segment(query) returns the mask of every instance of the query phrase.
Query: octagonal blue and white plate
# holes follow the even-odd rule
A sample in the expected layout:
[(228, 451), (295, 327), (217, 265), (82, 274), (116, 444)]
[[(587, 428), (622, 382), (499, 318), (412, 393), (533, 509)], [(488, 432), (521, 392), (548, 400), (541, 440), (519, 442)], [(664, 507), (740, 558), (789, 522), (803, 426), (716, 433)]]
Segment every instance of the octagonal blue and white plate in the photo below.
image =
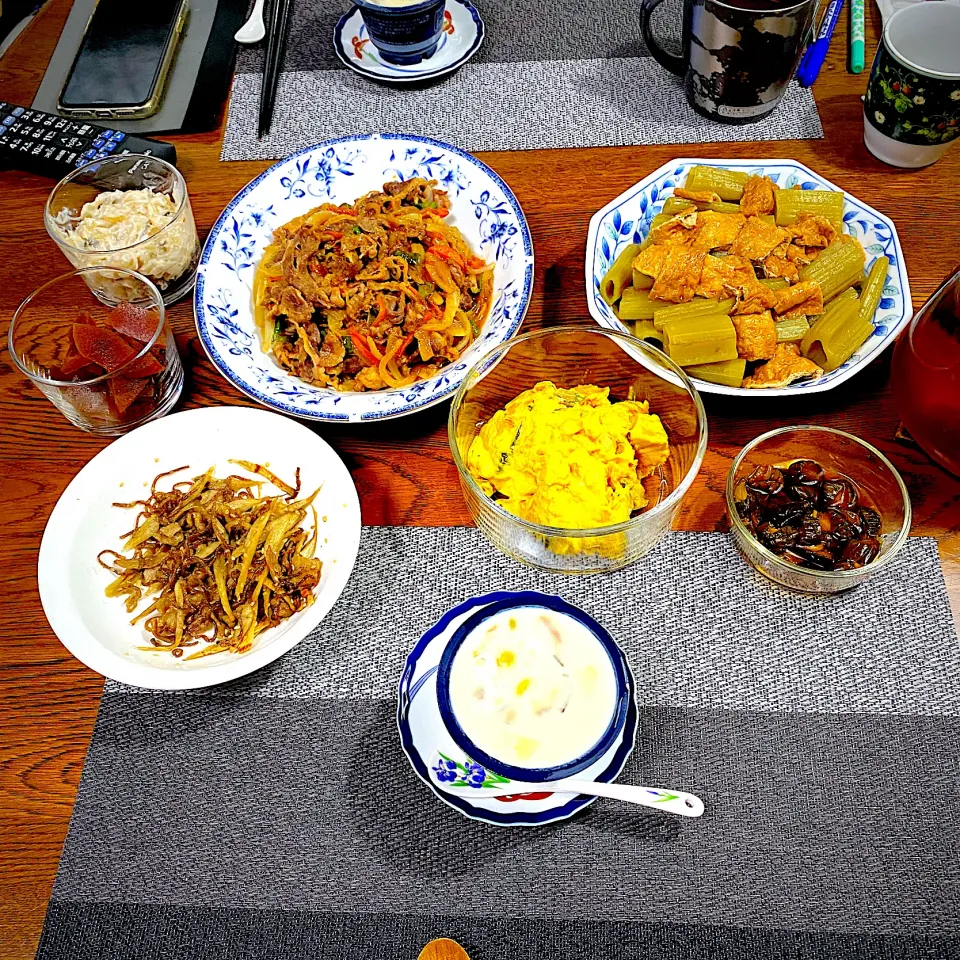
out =
[(823, 189), (842, 192), (844, 196), (844, 230), (859, 240), (865, 249), (867, 271), (878, 257), (887, 255), (890, 265), (880, 304), (873, 320), (874, 332), (846, 363), (820, 377), (782, 388), (748, 389), (712, 384), (693, 378), (700, 392), (753, 397), (792, 396), (829, 390), (850, 378), (894, 342), (898, 333), (912, 317), (912, 303), (907, 272), (897, 231), (891, 220), (800, 163), (792, 160), (677, 159), (659, 168), (598, 211), (590, 221), (586, 250), (586, 293), (590, 314), (600, 325), (612, 329), (630, 332), (600, 295), (600, 283), (607, 270), (626, 245), (640, 242), (646, 237), (652, 220), (676, 186), (682, 186), (690, 168), (695, 165), (718, 166), (751, 174), (766, 175), (782, 188)]
[[(431, 139), (397, 134), (369, 134), (331, 140), (295, 153), (270, 167), (239, 192), (222, 213), (207, 238), (200, 259), (194, 301), (196, 323), (203, 347), (220, 373), (239, 390), (268, 407), (297, 417), (334, 422), (381, 420), (403, 416), (434, 405), (453, 395), (471, 365), (490, 348), (512, 337), (519, 328), (530, 301), (534, 264), (532, 241), (526, 219), (513, 192), (492, 169), (463, 150)], [(385, 182), (415, 176), (436, 179), (451, 199), (450, 222), (459, 228), (478, 256), (495, 261), (493, 305), (479, 335), (459, 360), (433, 377), (403, 388), (347, 393), (308, 384), (281, 368), (272, 356), (262, 351), (253, 316), (252, 285), (256, 265), (277, 227), (323, 203), (351, 203), (367, 192), (381, 189)]]

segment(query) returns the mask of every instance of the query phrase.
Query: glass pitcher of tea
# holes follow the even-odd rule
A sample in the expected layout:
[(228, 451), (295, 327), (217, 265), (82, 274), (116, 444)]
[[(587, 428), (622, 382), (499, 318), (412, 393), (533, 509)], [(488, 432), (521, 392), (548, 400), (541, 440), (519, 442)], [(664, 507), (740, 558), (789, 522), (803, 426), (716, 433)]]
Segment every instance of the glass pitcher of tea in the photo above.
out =
[(896, 343), (892, 363), (892, 379), (895, 401), (903, 425), (917, 444), (931, 457), (960, 478), (960, 267), (940, 287), (913, 318)]

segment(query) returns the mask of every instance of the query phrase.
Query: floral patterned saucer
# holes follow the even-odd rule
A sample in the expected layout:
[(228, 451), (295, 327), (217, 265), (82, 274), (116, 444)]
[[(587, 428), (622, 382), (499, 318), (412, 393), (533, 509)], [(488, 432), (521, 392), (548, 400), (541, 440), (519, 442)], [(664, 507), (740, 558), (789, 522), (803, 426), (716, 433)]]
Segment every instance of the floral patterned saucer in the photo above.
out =
[[(480, 608), (502, 600), (530, 601), (543, 596), (526, 592), (496, 592), (471, 598), (448, 612), (422, 636), (408, 657), (399, 685), (398, 724), (402, 746), (417, 776), (429, 786), (440, 800), (469, 818), (501, 826), (529, 826), (547, 824), (567, 819), (597, 798), (582, 795), (540, 792), (517, 795), (478, 797), (472, 791), (457, 793), (453, 788), (459, 783), (469, 786), (506, 783), (505, 779), (465, 756), (447, 731), (440, 714), (436, 687), (438, 669), (443, 652), (459, 625)], [(633, 749), (638, 730), (634, 680), (628, 669), (629, 707), (622, 733), (596, 762), (576, 775), (581, 779), (610, 782), (616, 779)], [(436, 781), (450, 786), (443, 790)]]
[(438, 78), (456, 70), (471, 58), (484, 40), (484, 24), (477, 9), (467, 0), (448, 0), (444, 13), (443, 33), (439, 45), (433, 55), (416, 64), (402, 65), (391, 63), (381, 58), (370, 37), (359, 8), (355, 5), (339, 19), (334, 32), (334, 49), (345, 66), (371, 79), (391, 83), (411, 83)]

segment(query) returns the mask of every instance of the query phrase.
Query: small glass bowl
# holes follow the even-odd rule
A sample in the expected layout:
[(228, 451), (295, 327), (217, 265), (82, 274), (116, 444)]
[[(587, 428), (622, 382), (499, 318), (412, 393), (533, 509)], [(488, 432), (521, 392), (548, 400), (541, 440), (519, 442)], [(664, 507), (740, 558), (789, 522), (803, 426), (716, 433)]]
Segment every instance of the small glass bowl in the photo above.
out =
[[(871, 445), (848, 433), (827, 427), (801, 425), (785, 427), (763, 434), (744, 447), (733, 462), (726, 482), (726, 503), (734, 541), (747, 560), (761, 573), (777, 583), (790, 589), (811, 594), (833, 594), (855, 587), (890, 564), (905, 542), (911, 527), (912, 509), (907, 489), (898, 472), (886, 457)], [(878, 556), (870, 563), (855, 570), (821, 571), (800, 567), (781, 558), (757, 540), (741, 519), (736, 507), (737, 486), (758, 466), (779, 466), (798, 459), (814, 459), (828, 471), (844, 475), (855, 483), (863, 496), (881, 515), (881, 546)]]
[[(480, 530), (498, 549), (514, 559), (551, 573), (590, 574), (617, 570), (639, 559), (653, 548), (670, 527), (680, 503), (699, 470), (707, 445), (707, 422), (701, 399), (686, 374), (661, 351), (630, 335), (597, 327), (563, 326), (532, 331), (500, 344), (484, 354), (467, 374), (452, 401), (448, 424), (449, 441), (469, 511)], [(466, 468), (467, 451), (483, 424), (519, 394), (542, 381), (551, 381), (560, 389), (589, 384), (609, 388), (611, 401), (647, 400), (664, 425), (671, 445), (668, 461), (643, 483), (650, 506), (626, 521), (598, 528), (574, 529), (547, 526), (522, 519), (509, 512), (484, 493)]]
[[(156, 157), (130, 154), (93, 161), (71, 172), (54, 187), (45, 206), (44, 221), (48, 233), (71, 264), (77, 268), (92, 266), (113, 267), (135, 272), (150, 279), (160, 291), (165, 305), (170, 305), (190, 292), (194, 286), (200, 251), (200, 243), (184, 178), (174, 166)], [(156, 232), (116, 247), (83, 245), (70, 234), (79, 222), (82, 208), (106, 192), (144, 189), (170, 197), (175, 205), (174, 216)], [(120, 281), (91, 290), (97, 297), (111, 305), (136, 299), (138, 288)]]
[[(16, 311), (8, 331), (8, 347), (14, 363), (72, 424), (90, 433), (106, 436), (119, 436), (172, 410), (182, 390), (183, 372), (176, 344), (159, 291), (149, 279), (129, 271), (110, 268), (89, 267), (56, 277), (27, 297)], [(109, 321), (111, 312), (96, 293), (102, 288), (112, 289), (120, 283), (130, 292), (138, 310), (136, 323), (119, 331)], [(79, 353), (74, 325), (78, 324), (106, 331), (103, 338), (90, 346), (102, 351), (103, 364), (82, 361)], [(118, 366), (115, 360), (118, 349), (126, 352)]]

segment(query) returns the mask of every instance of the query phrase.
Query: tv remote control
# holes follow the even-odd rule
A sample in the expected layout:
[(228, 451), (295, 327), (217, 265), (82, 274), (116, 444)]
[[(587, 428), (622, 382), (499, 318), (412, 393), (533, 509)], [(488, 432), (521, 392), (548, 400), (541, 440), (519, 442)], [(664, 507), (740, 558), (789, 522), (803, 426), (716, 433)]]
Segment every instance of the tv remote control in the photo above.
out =
[(93, 160), (124, 154), (148, 154), (172, 163), (176, 162), (176, 150), (172, 144), (141, 138), (86, 122), (69, 119), (0, 101), (0, 165), (38, 174), (59, 178)]

